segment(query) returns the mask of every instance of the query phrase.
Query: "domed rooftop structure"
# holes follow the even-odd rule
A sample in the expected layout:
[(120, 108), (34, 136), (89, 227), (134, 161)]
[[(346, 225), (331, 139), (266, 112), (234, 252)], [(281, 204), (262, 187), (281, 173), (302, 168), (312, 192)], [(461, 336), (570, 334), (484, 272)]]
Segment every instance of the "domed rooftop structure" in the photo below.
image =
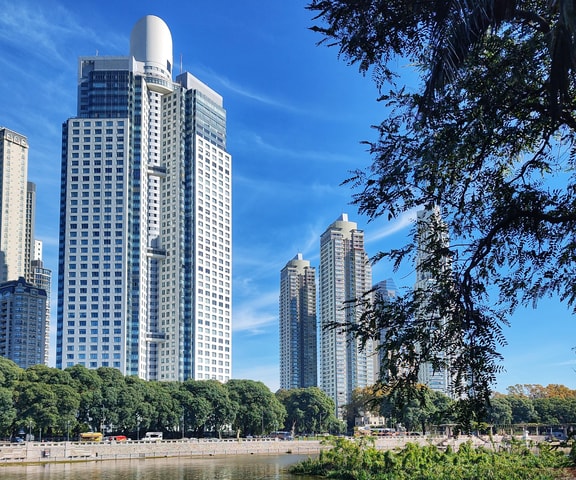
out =
[(130, 38), (130, 56), (134, 57), (136, 61), (141, 62), (144, 67), (144, 73), (148, 82), (156, 84), (163, 91), (172, 89), (173, 46), (171, 33), (166, 23), (159, 17), (152, 15), (147, 15), (139, 20), (135, 25), (132, 30)]

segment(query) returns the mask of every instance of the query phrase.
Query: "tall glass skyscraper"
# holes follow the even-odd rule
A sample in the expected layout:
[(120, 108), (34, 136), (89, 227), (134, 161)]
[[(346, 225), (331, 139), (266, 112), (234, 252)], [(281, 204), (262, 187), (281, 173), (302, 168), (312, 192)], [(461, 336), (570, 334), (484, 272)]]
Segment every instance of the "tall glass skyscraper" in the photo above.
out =
[(281, 271), (279, 320), (280, 334), (280, 389), (303, 388), (317, 386), (317, 333), (315, 268), (310, 266), (310, 262), (303, 259), (302, 253), (298, 253)]
[[(417, 231), (416, 282), (413, 288), (427, 294), (433, 292), (436, 287), (436, 280), (431, 272), (430, 263), (433, 259), (430, 253), (434, 246), (444, 246), (448, 249), (449, 241), (446, 226), (441, 217), (438, 207), (431, 210), (421, 210), (417, 212)], [(420, 383), (428, 386), (431, 390), (438, 391), (452, 397), (453, 393), (453, 382), (448, 368), (435, 368), (431, 362), (424, 362), (420, 367), (418, 378)], [(421, 306), (421, 310), (418, 314), (420, 323), (426, 322), (432, 325), (438, 322), (443, 322), (443, 318), (437, 318), (441, 314), (428, 312), (425, 306)], [(450, 268), (449, 257), (439, 259), (439, 264), (435, 267), (440, 269), (441, 273), (448, 272)], [(448, 366), (450, 362), (450, 352), (439, 352)], [(437, 335), (431, 326), (430, 336)]]
[(158, 380), (213, 379), (225, 381), (231, 378), (231, 301), (232, 295), (231, 158), (226, 149), (226, 114), (221, 96), (186, 71), (172, 80), (172, 37), (167, 25), (159, 17), (147, 16), (138, 21), (131, 32), (129, 57), (81, 57), (79, 62), (77, 115), (63, 124), (58, 305), (57, 367), (63, 368), (80, 363), (89, 368), (107, 366), (119, 369), (123, 374)]
[(362, 349), (357, 339), (337, 328), (330, 328), (334, 323), (348, 324), (357, 322), (364, 311), (355, 301), (362, 298), (372, 290), (372, 280), (371, 267), (368, 256), (364, 248), (364, 232), (358, 229), (356, 223), (348, 221), (348, 214), (342, 214), (321, 236), (319, 278), (320, 356), (320, 388), (335, 401), (338, 417), (343, 418), (342, 407), (351, 401), (352, 391), (356, 388), (362, 388), (375, 383), (374, 358), (374, 345), (370, 342)]

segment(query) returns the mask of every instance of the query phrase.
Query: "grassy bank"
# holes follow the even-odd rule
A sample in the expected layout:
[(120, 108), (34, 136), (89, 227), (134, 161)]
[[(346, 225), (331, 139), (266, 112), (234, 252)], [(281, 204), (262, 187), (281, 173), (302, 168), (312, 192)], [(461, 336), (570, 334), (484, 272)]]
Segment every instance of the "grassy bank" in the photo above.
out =
[(309, 459), (291, 468), (292, 473), (313, 475), (342, 480), (480, 480), (549, 480), (563, 478), (574, 478), (567, 470), (573, 463), (566, 454), (545, 444), (538, 446), (537, 451), (532, 451), (520, 442), (512, 443), (508, 449), (496, 451), (480, 447), (475, 449), (470, 443), (462, 444), (457, 450), (447, 449), (443, 451), (432, 445), (422, 446), (408, 444), (400, 451), (382, 451), (375, 448), (370, 440), (355, 441), (342, 438), (330, 439), (333, 448), (320, 452), (318, 459)]

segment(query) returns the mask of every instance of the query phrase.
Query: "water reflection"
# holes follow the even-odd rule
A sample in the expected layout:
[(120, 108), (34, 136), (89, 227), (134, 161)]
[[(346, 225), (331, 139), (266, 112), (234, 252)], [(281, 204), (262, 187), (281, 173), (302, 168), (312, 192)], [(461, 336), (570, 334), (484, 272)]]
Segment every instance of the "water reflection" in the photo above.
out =
[(176, 458), (108, 461), (96, 462), (0, 467), (0, 477), (4, 480), (153, 480), (159, 479), (169, 480), (311, 480), (307, 477), (290, 475), (286, 470), (289, 465), (305, 459), (306, 455), (258, 456), (245, 456), (212, 457), (198, 458)]

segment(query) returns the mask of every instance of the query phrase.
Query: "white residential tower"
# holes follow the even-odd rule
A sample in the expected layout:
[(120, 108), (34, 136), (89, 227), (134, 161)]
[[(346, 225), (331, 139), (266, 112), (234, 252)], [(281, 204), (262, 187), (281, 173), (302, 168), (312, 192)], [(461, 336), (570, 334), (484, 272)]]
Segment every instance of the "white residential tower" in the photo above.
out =
[(362, 230), (358, 230), (356, 222), (349, 222), (347, 214), (343, 214), (321, 235), (319, 277), (320, 359), (320, 388), (335, 401), (338, 417), (343, 418), (342, 407), (351, 401), (352, 390), (372, 385), (375, 381), (374, 360), (374, 346), (370, 341), (363, 350), (357, 340), (339, 328), (330, 328), (335, 324), (352, 324), (357, 322), (362, 314), (363, 309), (355, 300), (367, 299), (366, 294), (372, 290), (371, 267), (368, 256), (364, 248), (364, 234)]
[(172, 38), (166, 23), (156, 16), (146, 16), (136, 23), (130, 37), (130, 54), (125, 57), (83, 56), (79, 62), (77, 115), (63, 125), (63, 139), (58, 307), (57, 367), (64, 368), (78, 363), (90, 368), (107, 366), (119, 369), (123, 374), (158, 380), (213, 379), (227, 382), (232, 372), (232, 255), (231, 158), (226, 149), (226, 114), (221, 96), (186, 71), (173, 79)]

